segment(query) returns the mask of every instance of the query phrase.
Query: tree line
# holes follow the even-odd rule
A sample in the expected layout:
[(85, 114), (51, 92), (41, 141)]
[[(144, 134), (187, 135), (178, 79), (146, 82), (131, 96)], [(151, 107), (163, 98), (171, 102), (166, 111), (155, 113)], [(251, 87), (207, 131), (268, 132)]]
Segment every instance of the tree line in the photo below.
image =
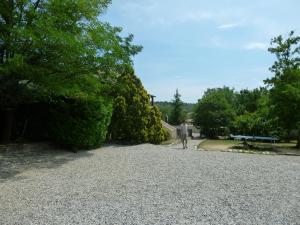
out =
[(267, 50), (276, 56), (276, 60), (270, 69), (274, 77), (264, 80), (265, 86), (251, 90), (246, 89), (237, 92), (228, 87), (207, 89), (203, 96), (196, 105), (193, 116), (194, 124), (200, 127), (203, 133), (210, 137), (215, 137), (219, 135), (227, 135), (231, 133), (237, 134), (250, 135), (278, 136), (282, 138), (288, 138), (293, 130), (297, 135), (297, 147), (300, 148), (300, 51), (300, 37), (295, 35), (293, 30), (286, 39), (281, 35), (272, 39), (270, 48)]

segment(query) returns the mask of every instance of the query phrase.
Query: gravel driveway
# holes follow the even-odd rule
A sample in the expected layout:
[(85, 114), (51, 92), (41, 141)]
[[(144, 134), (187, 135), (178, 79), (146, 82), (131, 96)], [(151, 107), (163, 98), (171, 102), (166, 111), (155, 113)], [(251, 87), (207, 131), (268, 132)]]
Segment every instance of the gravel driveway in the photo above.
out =
[(177, 146), (169, 147), (149, 145), (135, 146), (109, 146), (96, 150), (77, 153), (42, 151), (34, 151), (22, 154), (0, 152), (0, 224), (133, 224), (269, 224), (300, 224), (300, 157), (284, 156), (273, 156), (189, 150), (183, 150)]

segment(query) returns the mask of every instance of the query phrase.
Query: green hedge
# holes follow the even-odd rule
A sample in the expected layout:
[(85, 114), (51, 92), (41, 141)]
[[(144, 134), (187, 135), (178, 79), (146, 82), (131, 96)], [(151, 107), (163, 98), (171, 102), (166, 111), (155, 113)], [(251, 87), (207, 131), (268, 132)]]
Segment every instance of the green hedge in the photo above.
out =
[(109, 100), (105, 100), (101, 98), (89, 100), (81, 99), (67, 99), (54, 104), (50, 111), (51, 118), (50, 131), (52, 138), (58, 143), (71, 148), (74, 150), (81, 149), (90, 149), (98, 147), (105, 141), (107, 133), (107, 129), (111, 119), (112, 111), (112, 105)]

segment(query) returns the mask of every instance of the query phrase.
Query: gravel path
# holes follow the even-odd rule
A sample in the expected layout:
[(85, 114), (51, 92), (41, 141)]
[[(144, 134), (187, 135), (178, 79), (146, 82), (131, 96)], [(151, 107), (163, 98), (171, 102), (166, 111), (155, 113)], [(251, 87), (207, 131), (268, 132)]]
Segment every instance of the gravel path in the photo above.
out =
[(63, 152), (43, 152), (38, 155), (30, 154), (19, 156), (0, 153), (0, 224), (106, 224), (256, 224), (269, 225), (300, 224), (300, 157), (282, 156), (271, 156), (247, 154), (235, 154), (231, 153), (184, 150), (177, 146), (168, 147), (149, 145), (130, 146), (132, 147), (109, 146), (96, 150), (74, 154)]

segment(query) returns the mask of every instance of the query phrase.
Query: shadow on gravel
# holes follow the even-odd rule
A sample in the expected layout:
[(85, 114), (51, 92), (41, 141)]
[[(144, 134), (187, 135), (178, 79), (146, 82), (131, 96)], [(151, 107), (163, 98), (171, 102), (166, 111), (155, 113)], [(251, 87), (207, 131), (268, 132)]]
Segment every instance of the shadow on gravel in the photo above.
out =
[(112, 149), (118, 149), (119, 150), (120, 148), (124, 148), (133, 147), (137, 145), (129, 145), (123, 144), (125, 145), (119, 144), (108, 144), (103, 146), (104, 147), (110, 147)]
[(108, 147), (112, 150), (117, 149), (115, 150), (120, 150), (122, 149), (127, 150), (129, 148), (133, 148), (131, 149), (138, 148), (142, 145), (146, 145), (144, 144), (133, 144), (123, 143), (119, 143), (109, 142), (111, 143), (107, 143), (102, 146), (103, 147)]
[(4, 181), (5, 179), (9, 179), (13, 178), (20, 173), (28, 169), (32, 169), (33, 168), (37, 169), (50, 168), (56, 168), (70, 161), (78, 159), (84, 157), (89, 157), (94, 154), (90, 151), (82, 151), (75, 153), (61, 149), (49, 144), (43, 143), (35, 143), (33, 144), (25, 144), (1, 146), (0, 149), (0, 181)]

